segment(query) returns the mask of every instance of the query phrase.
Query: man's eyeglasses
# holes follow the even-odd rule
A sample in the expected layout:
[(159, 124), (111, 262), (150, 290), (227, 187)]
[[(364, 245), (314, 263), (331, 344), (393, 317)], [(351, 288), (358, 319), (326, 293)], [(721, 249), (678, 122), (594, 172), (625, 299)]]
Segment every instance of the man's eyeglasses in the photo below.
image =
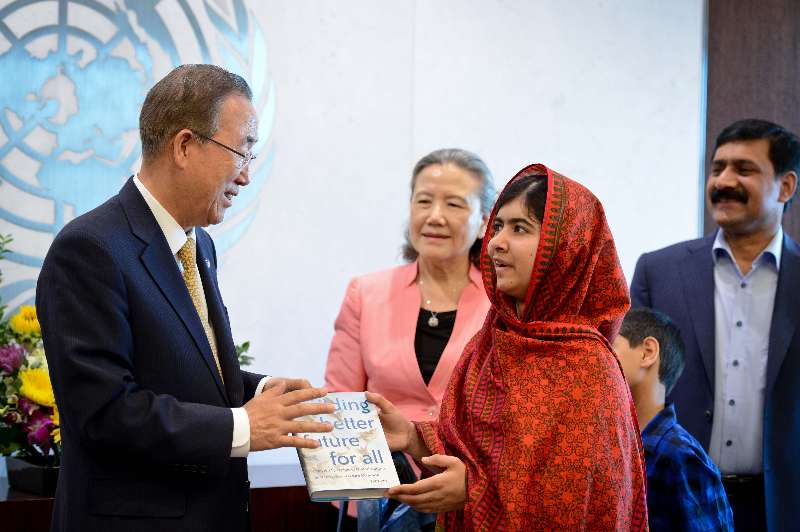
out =
[(240, 157), (239, 162), (237, 165), (238, 168), (242, 168), (247, 165), (253, 160), (257, 158), (256, 154), (249, 152), (243, 153), (214, 139), (199, 133), (192, 131), (192, 133), (196, 136), (209, 141), (235, 154)]

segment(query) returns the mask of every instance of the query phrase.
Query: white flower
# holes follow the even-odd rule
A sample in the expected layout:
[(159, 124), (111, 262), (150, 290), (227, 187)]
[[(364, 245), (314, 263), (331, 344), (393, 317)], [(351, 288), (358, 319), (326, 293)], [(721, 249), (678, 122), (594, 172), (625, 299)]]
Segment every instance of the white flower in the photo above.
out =
[(45, 353), (41, 339), (33, 349), (29, 352), (27, 356), (28, 368), (41, 368), (48, 369), (47, 361), (45, 355)]

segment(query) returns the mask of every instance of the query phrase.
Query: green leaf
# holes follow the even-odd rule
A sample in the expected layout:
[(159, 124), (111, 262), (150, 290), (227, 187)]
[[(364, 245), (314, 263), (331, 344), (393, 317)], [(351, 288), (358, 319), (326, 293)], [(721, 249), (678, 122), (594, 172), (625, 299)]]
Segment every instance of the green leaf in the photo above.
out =
[(24, 447), (22, 442), (26, 442), (26, 437), (23, 431), (17, 426), (6, 426), (0, 426), (0, 455), (8, 455)]
[(248, 366), (252, 363), (254, 359), (250, 356), (246, 354), (250, 347), (250, 341), (246, 341), (241, 344), (235, 346), (236, 355), (239, 361), (239, 366)]

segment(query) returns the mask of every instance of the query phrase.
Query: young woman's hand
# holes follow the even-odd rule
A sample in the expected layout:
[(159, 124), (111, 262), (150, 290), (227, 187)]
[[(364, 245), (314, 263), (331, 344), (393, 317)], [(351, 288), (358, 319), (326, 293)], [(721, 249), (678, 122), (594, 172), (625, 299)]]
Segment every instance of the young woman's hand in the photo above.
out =
[(412, 484), (405, 484), (393, 487), (386, 491), (386, 495), (410, 506), (419, 511), (429, 513), (437, 513), (462, 509), (466, 501), (466, 469), (464, 463), (457, 457), (437, 454), (420, 459), (427, 466), (432, 466), (443, 470), (442, 472)]
[[(409, 451), (410, 449), (419, 447), (419, 438), (413, 423), (407, 420), (403, 414), (389, 401), (379, 394), (370, 392), (366, 392), (366, 399), (377, 406), (380, 410), (379, 415), (382, 427), (387, 440), (388, 445), (391, 451)], [(430, 453), (422, 453), (423, 456)]]

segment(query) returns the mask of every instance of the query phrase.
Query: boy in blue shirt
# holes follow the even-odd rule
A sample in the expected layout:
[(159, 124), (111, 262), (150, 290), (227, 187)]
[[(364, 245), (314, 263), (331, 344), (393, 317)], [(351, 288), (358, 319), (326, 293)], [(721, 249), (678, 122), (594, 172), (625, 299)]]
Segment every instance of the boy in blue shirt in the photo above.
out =
[(651, 531), (683, 530), (692, 531), (733, 530), (733, 516), (721, 480), (719, 471), (696, 439), (677, 423), (675, 409), (672, 404), (665, 404), (665, 398), (679, 377), (684, 367), (684, 349), (679, 330), (665, 314), (646, 308), (636, 308), (627, 314), (613, 346), (630, 387), (635, 404), (645, 452), (649, 523)]

